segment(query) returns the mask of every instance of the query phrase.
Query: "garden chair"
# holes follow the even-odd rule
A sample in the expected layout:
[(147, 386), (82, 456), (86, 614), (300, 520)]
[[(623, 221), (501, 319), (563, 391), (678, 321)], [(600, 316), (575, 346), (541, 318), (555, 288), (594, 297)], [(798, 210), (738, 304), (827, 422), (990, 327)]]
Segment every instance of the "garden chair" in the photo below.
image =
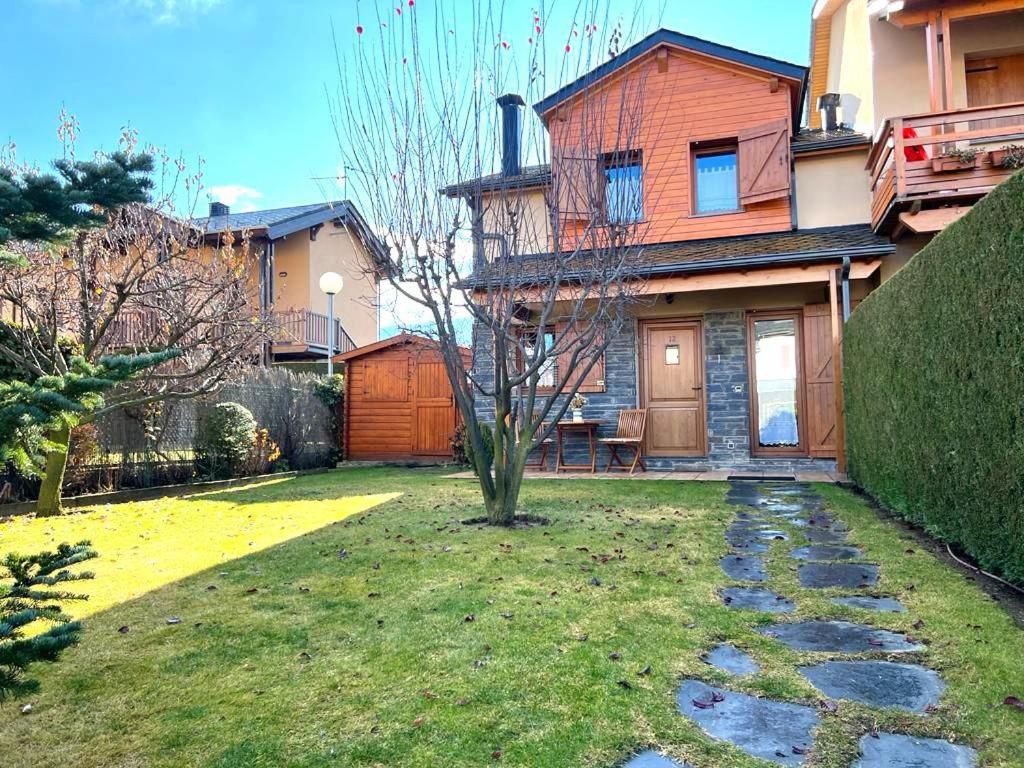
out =
[[(607, 438), (600, 438), (598, 442), (608, 447), (610, 454), (610, 458), (606, 471), (610, 471), (616, 463), (615, 469), (628, 470), (631, 476), (638, 466), (645, 472), (646, 467), (642, 459), (642, 447), (646, 423), (647, 409), (627, 409), (619, 412), (616, 436)], [(632, 463), (627, 466), (619, 452), (622, 449), (630, 449), (634, 451)]]
[[(553, 438), (549, 436), (542, 441), (536, 452), (540, 455), (535, 462), (529, 462), (523, 466), (527, 469), (537, 469), (541, 471), (546, 471), (548, 456), (550, 448), (553, 443)], [(542, 433), (549, 425), (543, 421), (537, 430)]]

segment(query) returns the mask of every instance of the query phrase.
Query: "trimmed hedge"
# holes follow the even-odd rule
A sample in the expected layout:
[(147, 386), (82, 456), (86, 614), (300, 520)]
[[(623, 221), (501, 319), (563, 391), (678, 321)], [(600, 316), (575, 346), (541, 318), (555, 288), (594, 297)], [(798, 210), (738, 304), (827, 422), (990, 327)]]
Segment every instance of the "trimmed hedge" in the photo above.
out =
[(860, 305), (847, 325), (844, 346), (844, 380), (849, 468), (852, 479), (888, 508), (972, 556), (982, 566), (1024, 584), (1024, 174), (1017, 174), (978, 203), (964, 218), (949, 227)]

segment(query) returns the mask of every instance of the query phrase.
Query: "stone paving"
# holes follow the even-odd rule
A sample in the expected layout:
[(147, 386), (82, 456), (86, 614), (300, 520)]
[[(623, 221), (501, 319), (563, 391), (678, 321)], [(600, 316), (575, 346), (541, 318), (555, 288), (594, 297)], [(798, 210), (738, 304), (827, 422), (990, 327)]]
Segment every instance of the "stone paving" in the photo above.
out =
[[(805, 484), (762, 482), (733, 482), (727, 495), (728, 502), (745, 507), (725, 534), (732, 552), (721, 559), (722, 571), (735, 583), (720, 590), (723, 602), (729, 609), (779, 613), (794, 611), (794, 600), (766, 588), (749, 585), (771, 580), (766, 564), (773, 543), (791, 539), (783, 525), (796, 527), (809, 544), (790, 549), (788, 557), (798, 561), (798, 580), (805, 589), (842, 589), (854, 593), (831, 599), (834, 604), (886, 613), (905, 612), (903, 605), (893, 598), (856, 592), (878, 584), (880, 566), (864, 561), (866, 552), (848, 543), (848, 526), (824, 512), (822, 499)], [(897, 708), (925, 716), (940, 699), (945, 685), (937, 673), (922, 666), (859, 656), (865, 654), (923, 653), (927, 648), (906, 635), (865, 624), (821, 618), (760, 626), (756, 631), (799, 652), (819, 652), (840, 656), (802, 667), (798, 671), (826, 697), (856, 702), (877, 709)], [(678, 710), (715, 740), (728, 742), (748, 754), (783, 766), (801, 765), (813, 750), (813, 736), (821, 716), (816, 708), (755, 696), (686, 679), (677, 691)], [(978, 756), (972, 749), (945, 741), (888, 733), (868, 733), (859, 741), (860, 755), (850, 768), (974, 768)], [(755, 660), (736, 647), (723, 642), (703, 657), (707, 663), (734, 676), (756, 676), (760, 670)], [(679, 764), (652, 751), (635, 756), (624, 768), (678, 768)], [(841, 658), (854, 653), (859, 658)]]

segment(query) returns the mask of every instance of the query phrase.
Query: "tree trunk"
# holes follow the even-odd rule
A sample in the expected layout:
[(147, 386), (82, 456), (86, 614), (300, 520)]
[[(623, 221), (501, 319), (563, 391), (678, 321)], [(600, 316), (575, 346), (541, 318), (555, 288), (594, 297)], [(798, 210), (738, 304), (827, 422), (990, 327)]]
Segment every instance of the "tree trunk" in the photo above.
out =
[(489, 524), (508, 527), (514, 525), (528, 452), (523, 445), (519, 443), (516, 447), (511, 463), (501, 468), (496, 467), (494, 490), (494, 498), (489, 498), (485, 491), (485, 502)]
[(36, 508), (37, 515), (44, 516), (61, 514), (63, 510), (61, 494), (67, 461), (70, 442), (70, 427), (66, 424), (50, 432), (47, 439), (56, 447), (46, 453), (45, 471), (42, 481)]

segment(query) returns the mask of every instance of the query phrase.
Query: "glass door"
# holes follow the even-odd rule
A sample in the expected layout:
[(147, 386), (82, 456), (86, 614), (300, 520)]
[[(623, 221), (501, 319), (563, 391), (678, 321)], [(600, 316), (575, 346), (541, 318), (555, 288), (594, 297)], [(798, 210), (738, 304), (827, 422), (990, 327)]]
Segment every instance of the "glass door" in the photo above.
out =
[(802, 394), (803, 390), (799, 313), (771, 313), (750, 316), (748, 330), (751, 383), (751, 429), (752, 455), (805, 455)]

